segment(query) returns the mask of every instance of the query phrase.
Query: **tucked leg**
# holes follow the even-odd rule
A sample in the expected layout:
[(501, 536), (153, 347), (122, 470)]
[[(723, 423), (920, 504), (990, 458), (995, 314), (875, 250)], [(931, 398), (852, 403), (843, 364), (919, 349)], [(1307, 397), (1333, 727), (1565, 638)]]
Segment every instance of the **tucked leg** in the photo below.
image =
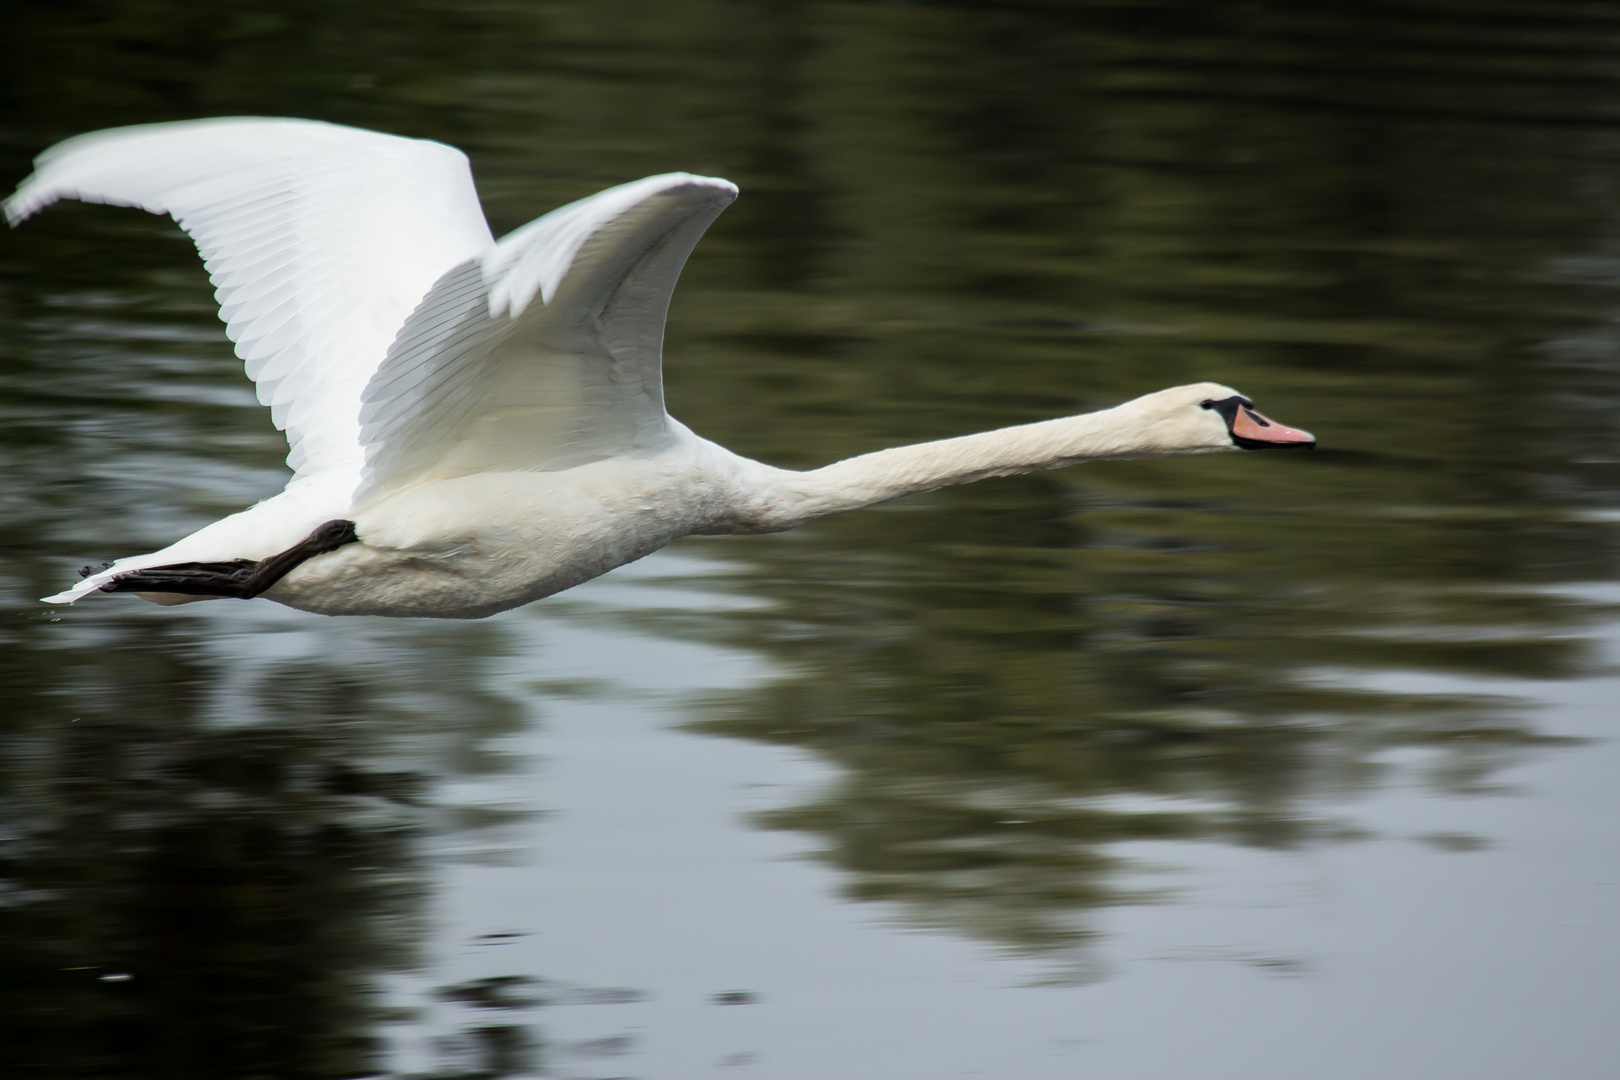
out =
[(248, 599), (260, 595), (302, 562), (358, 540), (353, 521), (334, 520), (321, 525), (302, 541), (281, 553), (259, 561), (241, 559), (224, 562), (175, 564), (126, 572), (117, 575), (100, 590), (107, 592), (149, 592)]

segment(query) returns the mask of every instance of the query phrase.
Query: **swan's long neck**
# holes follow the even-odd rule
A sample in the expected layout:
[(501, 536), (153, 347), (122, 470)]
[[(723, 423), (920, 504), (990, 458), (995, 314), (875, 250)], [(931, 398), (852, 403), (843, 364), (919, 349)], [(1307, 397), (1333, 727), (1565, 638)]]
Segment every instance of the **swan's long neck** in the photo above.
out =
[(818, 517), (867, 507), (907, 495), (996, 476), (1011, 475), (1094, 460), (1149, 457), (1217, 452), (1232, 446), (1190, 441), (1158, 420), (1145, 404), (1156, 394), (1108, 410), (869, 453), (803, 473), (764, 467), (764, 473), (749, 476), (748, 490), (733, 505), (735, 531), (768, 532), (789, 529)]

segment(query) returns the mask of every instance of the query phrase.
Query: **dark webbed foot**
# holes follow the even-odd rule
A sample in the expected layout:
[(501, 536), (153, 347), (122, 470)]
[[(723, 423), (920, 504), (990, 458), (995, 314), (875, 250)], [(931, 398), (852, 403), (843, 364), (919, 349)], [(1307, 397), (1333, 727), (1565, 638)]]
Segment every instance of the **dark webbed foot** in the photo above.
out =
[(157, 592), (204, 596), (250, 598), (256, 595), (253, 578), (262, 563), (252, 560), (234, 560), (229, 562), (207, 563), (184, 563), (125, 572), (117, 575), (100, 589), (106, 592)]
[(318, 527), (305, 539), (284, 552), (259, 561), (240, 559), (226, 562), (173, 564), (120, 573), (100, 588), (106, 592), (149, 592), (248, 599), (260, 595), (302, 562), (358, 540), (353, 521), (333, 520)]

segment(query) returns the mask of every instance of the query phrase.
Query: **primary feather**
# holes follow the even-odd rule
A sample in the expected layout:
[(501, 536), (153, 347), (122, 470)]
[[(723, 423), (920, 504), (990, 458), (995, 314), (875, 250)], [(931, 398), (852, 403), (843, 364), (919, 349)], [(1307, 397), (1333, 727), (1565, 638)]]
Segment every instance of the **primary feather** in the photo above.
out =
[(400, 327), (433, 283), (452, 266), (488, 251), (494, 242), (482, 214), (465, 154), (449, 146), (311, 121), (261, 118), (235, 118), (139, 126), (94, 133), (62, 142), (37, 158), (36, 169), (4, 207), (13, 225), (60, 198), (129, 206), (171, 216), (194, 240), (209, 272), (226, 330), (277, 427), (286, 430), (296, 480), (321, 475), (358, 484), (365, 459), (359, 423), (360, 396)]

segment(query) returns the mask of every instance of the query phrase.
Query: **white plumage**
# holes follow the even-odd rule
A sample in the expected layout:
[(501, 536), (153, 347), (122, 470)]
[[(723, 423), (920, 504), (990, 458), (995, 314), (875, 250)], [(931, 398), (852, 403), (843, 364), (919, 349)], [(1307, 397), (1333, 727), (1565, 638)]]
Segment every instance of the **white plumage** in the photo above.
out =
[[(450, 146), (310, 121), (235, 117), (117, 129), (73, 138), (45, 152), (4, 209), (13, 225), (60, 198), (133, 206), (173, 217), (195, 242), (210, 274), (227, 332), (275, 423), (288, 435), (293, 476), (283, 493), (155, 552), (122, 560), (47, 601), (70, 602), (148, 568), (269, 559), (333, 520), (353, 521), (358, 540), (304, 560), (264, 593), (268, 598), (318, 612), (477, 617), (533, 600), (640, 557), (684, 533), (769, 531), (943, 484), (1093, 458), (1234, 450), (1232, 420), (1207, 406), (1238, 397), (1216, 383), (1177, 388), (1101, 413), (868, 455), (806, 474), (771, 469), (700, 439), (666, 415), (661, 389), (661, 344), (670, 296), (687, 255), (738, 190), (725, 180), (675, 173), (641, 179), (562, 207), (495, 242), (483, 217), (465, 155)], [(1306, 445), (1310, 436), (1277, 425), (1277, 445)], [(167, 604), (205, 597), (153, 591), (141, 594)]]

